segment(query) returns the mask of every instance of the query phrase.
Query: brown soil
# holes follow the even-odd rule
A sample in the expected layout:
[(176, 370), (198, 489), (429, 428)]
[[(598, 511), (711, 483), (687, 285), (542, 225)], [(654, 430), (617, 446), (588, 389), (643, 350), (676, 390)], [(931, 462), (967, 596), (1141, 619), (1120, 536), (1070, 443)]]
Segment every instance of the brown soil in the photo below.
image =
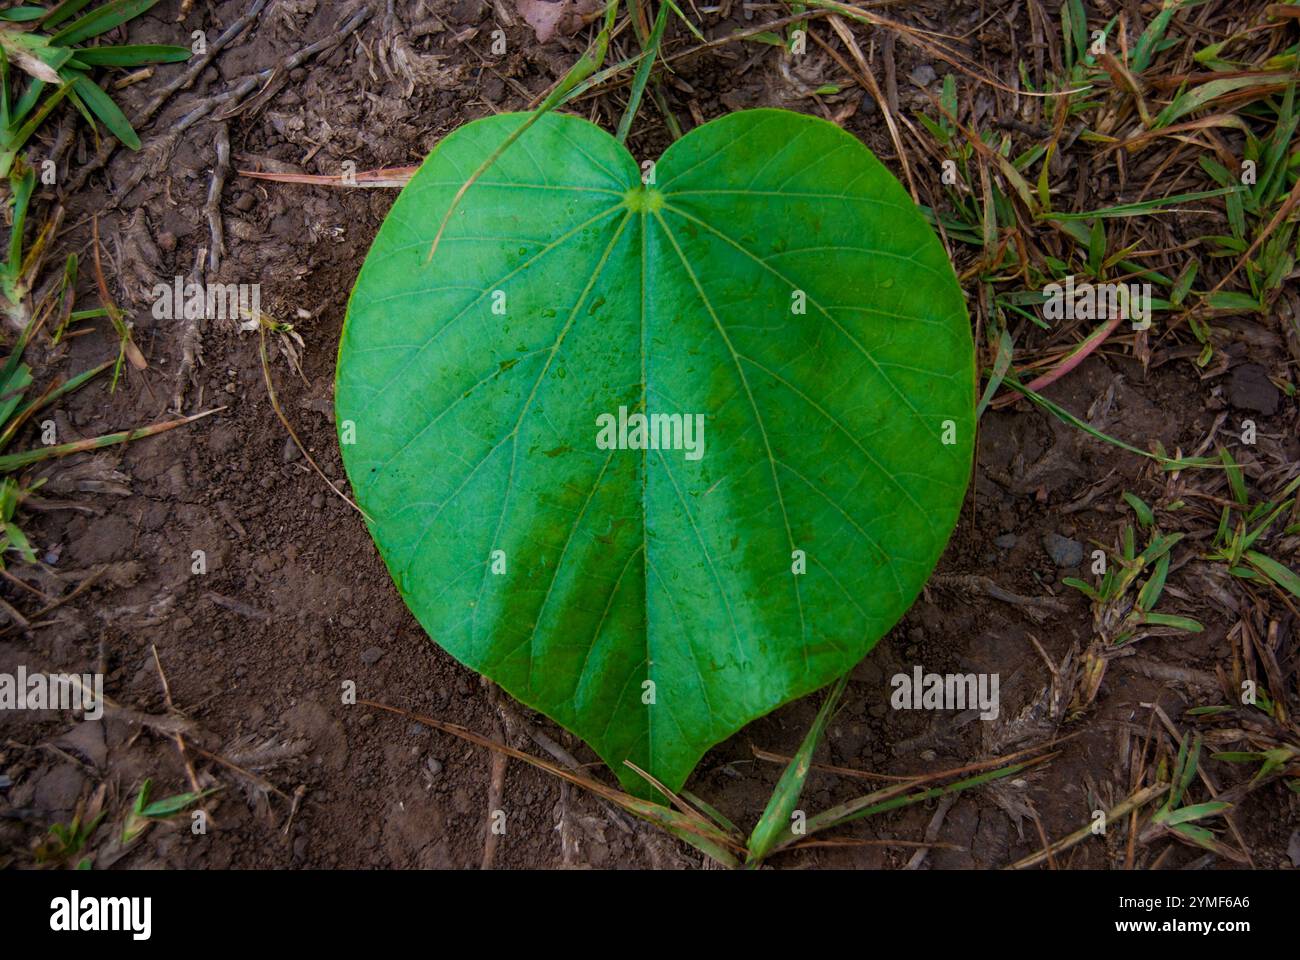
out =
[[(55, 573), (109, 565), (95, 585), (29, 632), (0, 635), (0, 671), (105, 669), (107, 695), (139, 712), (167, 713), (155, 648), (174, 704), (193, 722), (185, 740), (242, 767), (250, 777), (189, 751), (200, 781), (223, 789), (206, 801), (212, 825), (205, 837), (159, 826), (128, 852), (102, 845), (96, 867), (478, 867), (483, 857), (491, 760), (485, 751), (403, 719), (340, 702), (345, 680), (366, 697), (501, 736), (501, 717), (479, 679), (430, 642), (402, 603), (361, 521), (308, 467), (271, 409), (254, 334), (214, 321), (201, 327), (201, 360), (186, 391), (185, 413), (225, 406), (217, 415), (160, 437), (45, 467), (49, 493), (91, 509), (35, 513), (26, 528)], [(1045, 534), (1115, 543), (1123, 489), (1148, 494), (1161, 479), (1147, 464), (1021, 405), (984, 417), (976, 472), (963, 520), (927, 594), (856, 671), (818, 760), (829, 764), (894, 774), (950, 767), (1047, 739), (1055, 727), (1042, 706), (1051, 678), (1031, 635), (1055, 664), (1092, 638), (1090, 610), (1042, 547)], [(538, 45), (526, 24), (506, 28), (510, 54), (484, 59), (496, 16), (482, 0), (382, 5), (353, 35), (281, 76), (225, 118), (234, 166), (325, 173), (418, 163), (442, 136), (474, 117), (523, 106), (571, 63), (577, 40)], [(121, 151), (77, 193), (66, 197), (66, 248), (88, 250), (90, 217), (97, 214), (118, 301), (131, 308), (148, 371), (128, 373), (114, 393), (101, 381), (55, 408), (60, 439), (81, 438), (162, 418), (176, 387), (184, 323), (151, 317), (149, 287), (188, 274), (210, 241), (205, 208), (218, 125), (209, 118), (171, 135), (195, 104), (331, 33), (359, 3), (279, 0), (143, 130), (144, 152)], [(302, 334), (302, 378), (272, 337), (270, 365), (285, 413), (327, 477), (343, 478), (331, 411), (335, 349), (351, 284), (396, 192), (257, 182), (232, 173), (220, 198), (228, 248), (212, 281), (262, 284), (262, 308)], [(1018, 780), (963, 795), (945, 811), (927, 867), (998, 867), (1042, 847), (1038, 831), (1060, 838), (1129, 791), (1121, 757), (1157, 701), (1172, 718), (1222, 694), (1149, 668), (1165, 666), (1202, 675), (1229, 658), (1226, 617), (1186, 591), (1174, 607), (1207, 623), (1199, 637), (1143, 640), (1136, 656), (1112, 662), (1098, 702), (1057, 759)], [(147, 776), (158, 798), (188, 790), (188, 775), (172, 740), (122, 720), (76, 722), (55, 713), (3, 717), (0, 841), (23, 864), (31, 841), (104, 782), (116, 818)], [(516, 761), (503, 779), (508, 828), (495, 857), (498, 867), (674, 867), (700, 864), (693, 850), (612, 816), (592, 798)], [(1147, 371), (1118, 355), (1093, 358), (1048, 393), (1076, 413), (1113, 393), (1104, 429), (1143, 445), (1157, 436), (1169, 450), (1197, 445), (1225, 403), (1224, 378), (1200, 380), (1172, 361)], [(782, 768), (751, 751), (793, 752), (817, 709), (815, 696), (760, 720), (705, 756), (689, 787), (743, 826), (755, 822)], [(736, 44), (683, 63), (667, 94), (684, 121), (760, 104), (810, 109), (760, 46)], [(999, 672), (1003, 716), (991, 725), (954, 713), (907, 713), (888, 708), (889, 676), (919, 663), (932, 672)], [(1283, 864), (1289, 831), (1282, 787), (1251, 795), (1236, 822), (1259, 867)], [(131, 42), (177, 42), (199, 28), (213, 37), (245, 11), (249, 0), (196, 5), (179, 24), (174, 1), (131, 24)], [(912, 847), (825, 848), (777, 859), (780, 867), (898, 867), (914, 856)], [(855, 837), (921, 841), (937, 808), (933, 802), (858, 823)], [(78, 371), (108, 356), (116, 345), (104, 326), (49, 358), (50, 371)], [(899, 169), (878, 112), (866, 96), (843, 124)], [(981, 576), (1024, 598), (1058, 597), (1064, 611), (1036, 623), (1031, 609), (995, 599), (960, 576)], [(851, 778), (815, 773), (803, 805), (815, 811), (863, 791)], [(1125, 852), (1100, 841), (1079, 845), (1062, 859), (1070, 867), (1118, 866)], [(668, 141), (657, 110), (646, 106), (633, 153), (654, 157)], [(182, 67), (171, 66), (119, 93), (129, 116)], [(1294, 443), (1296, 407), (1289, 399), (1260, 429)], [(528, 720), (589, 762), (590, 750), (526, 710)], [(1014, 49), (1014, 26), (996, 20), (985, 28), (993, 48)], [(896, 82), (906, 103), (914, 54), (898, 49)], [(95, 151), (82, 126), (68, 162), (74, 173)], [(967, 4), (937, 24), (963, 30), (982, 18)], [(1178, 847), (1163, 865), (1189, 864), (1199, 852)], [(612, 126), (603, 98), (580, 105)], [(1254, 346), (1250, 358), (1268, 367), (1279, 357)], [(206, 552), (207, 574), (191, 573), (195, 550)], [(1234, 783), (1240, 771), (1211, 765)]]

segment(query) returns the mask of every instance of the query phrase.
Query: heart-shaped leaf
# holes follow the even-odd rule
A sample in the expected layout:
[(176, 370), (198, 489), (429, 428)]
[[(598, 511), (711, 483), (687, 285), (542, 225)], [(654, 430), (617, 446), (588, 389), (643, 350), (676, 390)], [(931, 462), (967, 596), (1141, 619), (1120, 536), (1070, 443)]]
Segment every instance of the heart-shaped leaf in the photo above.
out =
[(349, 304), (336, 378), (337, 419), (347, 472), (376, 542), (405, 600), (430, 635), (452, 655), (585, 739), (638, 794), (649, 792), (627, 759), (676, 790), (707, 748), (779, 705), (824, 685), (853, 666), (909, 607), (935, 565), (957, 518), (971, 463), (975, 386), (972, 339), (960, 289), (940, 243), (895, 179), (856, 138), (821, 120), (781, 110), (732, 113), (693, 131), (665, 152), (646, 186), (637, 163), (613, 137), (582, 119), (549, 113), (528, 129), (463, 195), (430, 262), (430, 245), (458, 188), (526, 118), (518, 113), (479, 120), (446, 137), (399, 196), (368, 255)]

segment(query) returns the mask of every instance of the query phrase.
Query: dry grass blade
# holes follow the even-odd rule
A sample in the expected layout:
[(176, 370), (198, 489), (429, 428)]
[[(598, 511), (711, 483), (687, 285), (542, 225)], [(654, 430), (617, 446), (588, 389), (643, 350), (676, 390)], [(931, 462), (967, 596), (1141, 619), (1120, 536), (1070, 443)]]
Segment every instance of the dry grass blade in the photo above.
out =
[(358, 188), (400, 188), (405, 186), (418, 170), (419, 166), (401, 166), (358, 171), (353, 174), (324, 175), (245, 170), (237, 170), (239, 176), (268, 181), (294, 184)]
[[(1056, 855), (1093, 835), (1094, 831), (1094, 823), (1090, 822), (1084, 826), (1041, 850), (1009, 865), (1006, 869), (1017, 870), (1035, 866), (1052, 858)], [(1171, 789), (1169, 784), (1156, 784), (1137, 791), (1129, 797), (1106, 812), (1106, 823), (1115, 822)]]
[(849, 50), (859, 69), (857, 74), (876, 102), (885, 121), (898, 158), (914, 201), (919, 202), (919, 196), (895, 118), (894, 113), (888, 101), (850, 30), (839, 15), (832, 15), (829, 19), (831, 26)]
[(135, 369), (139, 371), (146, 369), (148, 365), (143, 355), (134, 342), (130, 330), (121, 312), (110, 295), (101, 262), (101, 248), (99, 236), (98, 219), (97, 215), (92, 218), (92, 244), (95, 278), (102, 305), (107, 312), (118, 334), (122, 353)]
[(78, 441), (11, 454), (0, 455), (0, 472), (8, 472), (39, 461), (66, 456), (150, 437), (196, 421), (228, 409), (224, 406), (170, 421), (162, 421), (145, 427), (103, 435)]
[[(680, 835), (685, 834), (726, 851), (743, 852), (743, 844), (694, 812), (687, 815), (652, 802), (639, 799), (605, 784), (476, 733), (462, 726), (414, 713), (400, 708), (370, 700), (357, 700), (358, 704), (387, 712), (432, 727), (489, 750), (499, 752), (549, 773), (558, 778), (585, 789), (630, 813)], [(732, 857), (730, 865), (737, 863)]]
[(333, 493), (339, 497), (369, 522), (369, 516), (349, 497), (338, 488), (323, 471), (301, 441), (282, 409), (274, 387), (267, 350), (266, 337), (266, 329), (269, 322), (262, 314), (257, 317), (260, 342), (260, 359), (265, 383), (273, 410), (295, 445), (317, 474), (327, 485)]

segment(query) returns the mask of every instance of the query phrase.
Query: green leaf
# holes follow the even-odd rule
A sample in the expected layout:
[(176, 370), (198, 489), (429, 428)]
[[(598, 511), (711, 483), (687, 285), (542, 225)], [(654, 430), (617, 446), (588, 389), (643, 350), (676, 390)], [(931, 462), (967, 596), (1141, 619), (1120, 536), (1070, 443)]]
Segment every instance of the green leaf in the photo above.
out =
[(154, 6), (159, 0), (114, 0), (97, 8), (51, 36), (48, 41), (53, 45), (62, 46), (71, 46), (104, 33), (130, 20)]
[(1139, 525), (1143, 527), (1150, 527), (1154, 525), (1154, 514), (1150, 507), (1140, 498), (1130, 492), (1124, 492), (1122, 496), (1134, 511)]
[(1245, 559), (1257, 570), (1278, 586), (1286, 590), (1295, 596), (1300, 598), (1300, 575), (1286, 566), (1268, 556), (1253, 550), (1246, 550)]
[(1197, 621), (1191, 618), (1152, 612), (1145, 612), (1142, 618), (1144, 624), (1169, 627), (1194, 633), (1200, 633), (1204, 627)]
[(1219, 290), (1206, 296), (1205, 301), (1216, 310), (1226, 310), (1238, 312), (1249, 312), (1258, 313), (1264, 309), (1256, 299), (1237, 290)]
[(75, 51), (75, 61), (86, 66), (110, 66), (125, 67), (164, 62), (168, 63), (185, 61), (192, 55), (189, 48), (180, 46), (152, 44), (128, 45), (124, 44), (92, 47)]
[(1212, 801), (1177, 809), (1159, 818), (1164, 823), (1171, 826), (1196, 820), (1216, 815), (1232, 807), (1231, 803), (1219, 801)]
[(52, 28), (75, 14), (89, 4), (91, 0), (63, 0), (44, 16), (42, 26), (47, 29)]
[[(635, 160), (612, 136), (580, 118), (551, 113), (527, 128), (464, 194), (429, 262), (432, 237), (463, 181), (528, 119), (511, 113), (469, 123), (443, 140), (398, 198), (371, 249), (351, 297), (337, 370), (336, 403), (343, 456), (355, 495), (401, 594), (430, 635), (452, 655), (588, 741), (633, 793), (652, 795), (626, 759), (677, 791), (706, 749), (781, 704), (820, 688), (855, 665), (911, 605), (945, 546), (961, 505), (971, 464), (976, 380), (970, 327), (959, 286), (944, 250), (902, 187), (859, 141), (825, 121), (776, 109), (734, 113), (690, 132), (660, 158), (648, 187)], [(682, 419), (672, 449), (604, 448), (611, 422), (646, 413)], [(797, 551), (804, 551), (807, 572), (793, 574)]]
[(1155, 118), (1154, 125), (1156, 129), (1166, 127), (1185, 116), (1202, 108), (1214, 100), (1234, 91), (1260, 85), (1262, 80), (1257, 76), (1249, 75), (1235, 78), (1212, 80), (1181, 93)]
[(1134, 49), (1130, 65), (1131, 69), (1134, 73), (1141, 73), (1149, 67), (1159, 44), (1162, 40), (1174, 14), (1187, 0), (1165, 0), (1164, 6), (1146, 27)]
[(124, 145), (133, 150), (138, 150), (141, 144), (139, 139), (126, 117), (107, 93), (84, 74), (73, 72), (71, 76), (64, 78), (71, 81), (73, 96), (81, 101)]
[(1243, 471), (1226, 448), (1220, 447), (1220, 459), (1224, 465), (1227, 478), (1234, 500), (1239, 504), (1244, 505), (1248, 504), (1248, 494), (1245, 486)]
[(194, 792), (188, 792), (176, 795), (166, 799), (149, 804), (138, 811), (139, 815), (148, 818), (166, 818), (180, 812), (203, 797), (215, 792), (215, 788), (198, 793)]
[(3, 524), (4, 533), (8, 538), (12, 548), (18, 552), (26, 563), (33, 564), (37, 563), (35, 554), (25, 534), (13, 522), (7, 522)]
[(26, 22), (42, 18), (46, 13), (45, 8), (34, 6), (16, 6), (0, 12), (0, 20), (12, 22)]
[(1141, 612), (1148, 613), (1154, 608), (1163, 590), (1167, 576), (1170, 559), (1169, 554), (1165, 553), (1156, 562), (1155, 568), (1151, 576), (1141, 588), (1136, 603), (1136, 609)]

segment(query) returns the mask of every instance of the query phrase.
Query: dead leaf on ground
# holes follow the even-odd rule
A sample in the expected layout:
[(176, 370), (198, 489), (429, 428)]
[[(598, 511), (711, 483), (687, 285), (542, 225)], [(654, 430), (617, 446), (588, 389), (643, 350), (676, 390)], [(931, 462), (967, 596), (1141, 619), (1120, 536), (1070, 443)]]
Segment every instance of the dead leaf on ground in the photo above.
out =
[(522, 17), (533, 29), (539, 42), (546, 43), (557, 35), (571, 35), (595, 18), (604, 9), (601, 0), (515, 0), (517, 10)]

